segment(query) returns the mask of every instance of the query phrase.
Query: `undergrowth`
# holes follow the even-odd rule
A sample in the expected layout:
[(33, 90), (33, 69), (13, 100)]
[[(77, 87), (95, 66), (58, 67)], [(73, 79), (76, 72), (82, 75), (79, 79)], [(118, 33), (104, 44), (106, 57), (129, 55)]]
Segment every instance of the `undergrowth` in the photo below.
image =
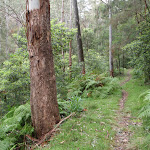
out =
[(65, 102), (70, 103), (71, 112), (75, 111), (80, 112), (82, 109), (82, 113), (77, 113), (77, 115), (69, 120), (65, 123), (61, 125), (60, 130), (54, 137), (51, 137), (49, 145), (46, 144), (46, 147), (40, 147), (37, 149), (50, 150), (48, 149), (61, 150), (72, 150), (81, 149), (83, 150), (104, 149), (106, 150), (111, 148), (113, 143), (113, 139), (116, 132), (112, 130), (112, 127), (115, 122), (114, 115), (116, 115), (115, 111), (118, 109), (118, 102), (121, 96), (120, 87), (118, 83), (118, 79), (114, 78), (107, 77), (104, 75), (88, 74), (73, 81), (68, 87), (68, 96), (67, 94), (68, 100)]
[(112, 95), (107, 96), (109, 97), (103, 98), (95, 98), (97, 99), (89, 98), (84, 98), (83, 100), (83, 104), (84, 110), (81, 114), (77, 114), (77, 115), (71, 118), (61, 125), (58, 132), (54, 135), (56, 136), (51, 137), (49, 144), (47, 143), (42, 147), (38, 147), (37, 150), (75, 150), (79, 149), (84, 150), (100, 150), (105, 149), (103, 150), (108, 150), (112, 147), (114, 135), (115, 135), (115, 131), (112, 130), (112, 126), (116, 123), (115, 122), (114, 116), (117, 114), (115, 112), (118, 108), (118, 102), (121, 96), (121, 92), (117, 91)]
[[(100, 147), (108, 149), (110, 145), (108, 147), (109, 142), (113, 139), (107, 141), (107, 138), (111, 138), (108, 136), (115, 133), (111, 129), (111, 124), (112, 120), (111, 117), (114, 112), (115, 107), (116, 109), (118, 97), (117, 99), (109, 96), (116, 93), (120, 93), (118, 81), (116, 78), (105, 77), (104, 75), (88, 74), (81, 77), (77, 80), (73, 81), (68, 87), (68, 97), (66, 100), (62, 100), (58, 94), (58, 101), (59, 109), (61, 117), (65, 117), (72, 112), (82, 112), (88, 110), (87, 112), (82, 113), (82, 115), (73, 119), (69, 124), (76, 124), (74, 128), (68, 126), (68, 122), (65, 126), (67, 126), (67, 130), (71, 130), (72, 134), (71, 139), (72, 143), (70, 149), (78, 140), (82, 137), (83, 142), (84, 140), (85, 146), (88, 144), (88, 148), (99, 147), (98, 145), (102, 138), (104, 142)], [(34, 135), (34, 130), (31, 124), (31, 114), (30, 105), (31, 104), (27, 103), (18, 107), (12, 108), (0, 121), (1, 122), (0, 129), (0, 149), (4, 150), (20, 148), (18, 149), (25, 149), (25, 136), (26, 134), (30, 135)], [(90, 135), (94, 136), (88, 139), (87, 143), (85, 141)], [(66, 138), (70, 138), (66, 135), (67, 131), (65, 131), (64, 135), (65, 133)], [(75, 132), (79, 129), (79, 133)], [(96, 135), (95, 138), (93, 131)], [(74, 149), (76, 146), (74, 145)], [(77, 136), (80, 135), (81, 137)]]
[(6, 150), (15, 149), (16, 147), (20, 149), (24, 149), (23, 140), (24, 140), (24, 136), (27, 134), (31, 135), (32, 134), (34, 130), (32, 126), (31, 125), (31, 115), (30, 104), (26, 103), (25, 105), (22, 105), (17, 108), (15, 107), (10, 110), (12, 111), (10, 111), (1, 119), (0, 124), (0, 150)]
[(106, 77), (104, 74), (96, 75), (98, 74), (88, 73), (90, 74), (86, 74), (86, 75), (76, 79), (68, 86), (68, 95), (67, 93), (68, 98), (72, 96), (80, 96), (85, 98), (89, 97), (96, 98), (100, 97), (103, 98), (107, 97), (107, 96), (112, 94), (117, 90), (120, 88), (119, 83), (117, 78)]

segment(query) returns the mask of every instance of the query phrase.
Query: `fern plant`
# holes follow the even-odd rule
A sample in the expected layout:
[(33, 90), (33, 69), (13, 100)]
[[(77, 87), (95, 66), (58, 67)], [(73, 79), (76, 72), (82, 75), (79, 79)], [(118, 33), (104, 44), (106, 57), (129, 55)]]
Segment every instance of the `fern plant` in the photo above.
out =
[(73, 112), (81, 112), (83, 109), (81, 105), (81, 101), (82, 101), (81, 97), (80, 97), (74, 96), (76, 97), (71, 97), (70, 100), (70, 111)]
[(94, 97), (94, 98), (98, 97), (102, 97), (102, 98), (112, 94), (117, 90), (120, 88), (119, 83), (117, 78), (113, 78), (107, 77), (101, 74), (102, 75), (92, 74), (94, 73), (89, 73), (84, 76), (83, 76), (77, 80), (74, 80), (68, 87), (68, 97), (76, 96), (89, 97)]
[(146, 129), (150, 130), (150, 90), (147, 91), (140, 95), (140, 98), (143, 98), (146, 103), (144, 107), (141, 109), (139, 117), (141, 117), (143, 120), (144, 125)]
[(0, 128), (0, 148), (3, 150), (8, 150), (10, 149), (19, 143), (22, 143), (24, 138), (24, 135), (29, 134), (31, 135), (32, 134), (34, 130), (32, 126), (31, 125), (31, 114), (30, 105), (31, 104), (27, 103), (23, 105), (22, 105), (17, 108), (15, 108), (15, 107), (2, 118)]

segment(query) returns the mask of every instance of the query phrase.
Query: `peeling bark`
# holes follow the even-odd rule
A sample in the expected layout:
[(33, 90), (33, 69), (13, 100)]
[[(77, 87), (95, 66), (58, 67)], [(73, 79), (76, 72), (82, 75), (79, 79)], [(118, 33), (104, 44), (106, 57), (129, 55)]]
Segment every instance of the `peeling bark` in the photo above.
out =
[(30, 84), (31, 91), (30, 98), (31, 110), (32, 122), (36, 132), (37, 137), (39, 138), (41, 137), (52, 129), (53, 129), (54, 125), (60, 121), (59, 111), (57, 102), (56, 83), (54, 68), (53, 57), (51, 45), (50, 22), (50, 9), (49, 0), (27, 0), (26, 9), (26, 19), (27, 33), (28, 47), (30, 63), (30, 70), (31, 86)]

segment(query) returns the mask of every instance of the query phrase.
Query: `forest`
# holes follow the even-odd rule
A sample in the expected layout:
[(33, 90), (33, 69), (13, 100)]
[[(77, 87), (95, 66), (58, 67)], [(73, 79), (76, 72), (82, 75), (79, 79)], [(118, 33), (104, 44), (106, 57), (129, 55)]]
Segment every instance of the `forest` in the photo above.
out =
[(0, 150), (87, 150), (150, 150), (150, 44), (150, 0), (25, 0), (0, 0)]

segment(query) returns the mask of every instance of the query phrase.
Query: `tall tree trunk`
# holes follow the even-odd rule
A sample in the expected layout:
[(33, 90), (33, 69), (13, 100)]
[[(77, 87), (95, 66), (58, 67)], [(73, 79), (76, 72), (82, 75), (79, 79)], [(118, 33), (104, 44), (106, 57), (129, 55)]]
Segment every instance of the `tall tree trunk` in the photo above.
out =
[(122, 60), (123, 66), (122, 64), (124, 70), (125, 66), (125, 61), (124, 50), (123, 51), (123, 56)]
[(145, 6), (145, 17), (146, 15), (146, 11), (147, 9), (150, 14), (150, 11), (146, 0), (144, 0)]
[(119, 74), (121, 74), (121, 66), (120, 57), (119, 48), (118, 51), (118, 66)]
[(78, 9), (77, 0), (73, 0), (74, 11), (75, 15), (75, 20), (77, 31), (77, 38), (78, 48), (79, 54), (78, 52), (79, 58), (79, 62), (81, 66), (82, 72), (81, 70), (82, 74), (85, 74), (85, 65), (84, 58), (83, 49), (81, 35), (80, 24), (79, 20), (79, 16)]
[(109, 0), (109, 23), (110, 21), (109, 26), (109, 64), (110, 76), (113, 77), (114, 77), (113, 64), (113, 60), (112, 47), (112, 26), (111, 21), (112, 17), (111, 8), (111, 0)]
[(30, 74), (31, 82), (30, 86), (31, 90), (30, 97), (31, 110), (32, 122), (36, 132), (37, 137), (39, 138), (45, 134), (50, 130), (52, 129), (54, 125), (60, 121), (59, 111), (57, 102), (56, 83), (54, 68), (53, 57), (51, 45), (50, 20), (50, 7), (49, 0), (27, 0), (26, 5), (26, 15), (27, 35), (28, 45), (30, 64)]
[(7, 4), (7, 0), (4, 1), (5, 5), (5, 20), (6, 28), (6, 32), (5, 45), (5, 51), (7, 58), (8, 56), (8, 27), (9, 29), (8, 24), (8, 11)]
[[(62, 0), (62, 8), (61, 17), (61, 21), (63, 24), (65, 20), (64, 19), (64, 0)], [(64, 73), (65, 71), (65, 57), (63, 47), (62, 49), (62, 53), (63, 65), (63, 69), (62, 67)]]
[(2, 23), (0, 23), (0, 55), (2, 51)]
[(64, 21), (64, 0), (62, 0), (62, 6), (61, 19), (62, 24)]
[[(71, 80), (71, 78), (72, 74), (71, 76), (72, 70), (71, 72), (72, 68), (72, 39), (69, 43), (69, 66), (70, 74), (69, 75)], [(72, 0), (70, 0), (70, 31), (72, 28)]]

